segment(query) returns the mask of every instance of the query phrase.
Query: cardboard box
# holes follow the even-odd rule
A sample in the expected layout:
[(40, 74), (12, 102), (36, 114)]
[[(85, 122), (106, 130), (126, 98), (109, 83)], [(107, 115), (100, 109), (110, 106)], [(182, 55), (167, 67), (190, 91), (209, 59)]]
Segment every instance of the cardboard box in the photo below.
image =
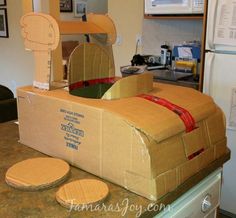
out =
[(189, 111), (195, 119), (197, 128), (187, 133), (183, 122), (178, 115), (162, 106), (138, 97), (129, 97), (115, 100), (89, 99), (70, 95), (66, 90), (61, 89), (50, 91), (40, 90), (30, 86), (17, 89), (20, 142), (46, 154), (66, 160), (73, 165), (124, 187), (151, 200), (156, 200), (168, 192), (173, 190), (187, 179), (218, 157), (226, 152), (225, 126), (222, 112), (215, 104), (211, 98), (193, 89), (164, 84), (154, 83), (154, 88), (149, 94), (163, 98)]

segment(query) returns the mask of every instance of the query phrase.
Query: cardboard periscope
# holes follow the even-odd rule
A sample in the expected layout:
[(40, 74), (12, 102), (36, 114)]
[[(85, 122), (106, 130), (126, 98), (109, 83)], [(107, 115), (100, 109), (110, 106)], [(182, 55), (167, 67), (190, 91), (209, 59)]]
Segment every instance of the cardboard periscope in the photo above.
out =
[[(101, 93), (98, 98), (79, 97), (63, 89), (59, 89), (48, 91), (35, 88), (31, 86), (24, 87), (17, 89), (20, 142), (46, 154), (66, 160), (73, 165), (128, 189), (151, 200), (156, 200), (176, 188), (190, 177), (227, 152), (224, 115), (211, 98), (193, 89), (164, 84), (152, 83), (152, 76), (148, 73), (142, 74), (121, 79), (106, 87), (106, 91)], [(96, 46), (84, 44), (73, 52), (83, 59), (79, 67), (71, 63), (70, 67), (80, 69), (81, 65), (88, 67), (89, 74), (71, 75), (71, 92), (91, 86), (97, 86), (111, 82), (112, 73), (112, 65), (104, 51)], [(102, 62), (93, 57), (92, 62), (107, 70), (105, 75), (101, 72), (96, 80), (91, 70), (88, 66), (87, 59), (79, 54), (84, 53), (88, 57), (92, 55), (94, 51), (98, 51), (98, 58), (104, 57)], [(87, 78), (81, 81), (82, 76)]]

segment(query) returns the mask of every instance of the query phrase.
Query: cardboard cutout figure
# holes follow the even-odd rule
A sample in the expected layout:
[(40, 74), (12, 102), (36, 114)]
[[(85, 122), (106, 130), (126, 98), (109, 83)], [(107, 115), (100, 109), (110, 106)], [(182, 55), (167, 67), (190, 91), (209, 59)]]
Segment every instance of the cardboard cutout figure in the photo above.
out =
[(22, 35), (24, 39), (24, 43), (26, 50), (34, 51), (35, 63), (35, 72), (33, 86), (38, 88), (43, 89), (49, 90), (50, 77), (51, 71), (51, 52), (57, 48), (59, 41), (60, 37), (59, 28), (57, 23), (55, 19), (49, 15), (40, 13), (28, 13), (21, 18), (20, 22), (22, 29)]

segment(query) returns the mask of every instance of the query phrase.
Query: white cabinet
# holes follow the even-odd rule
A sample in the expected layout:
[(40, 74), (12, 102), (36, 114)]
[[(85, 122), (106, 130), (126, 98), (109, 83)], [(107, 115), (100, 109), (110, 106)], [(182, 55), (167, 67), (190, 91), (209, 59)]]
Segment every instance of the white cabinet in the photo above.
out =
[(183, 195), (170, 205), (169, 211), (164, 211), (157, 215), (156, 218), (216, 218), (216, 213), (218, 205), (219, 207), (220, 201), (221, 179), (221, 175), (222, 169), (220, 168), (201, 181), (200, 183), (195, 186)]

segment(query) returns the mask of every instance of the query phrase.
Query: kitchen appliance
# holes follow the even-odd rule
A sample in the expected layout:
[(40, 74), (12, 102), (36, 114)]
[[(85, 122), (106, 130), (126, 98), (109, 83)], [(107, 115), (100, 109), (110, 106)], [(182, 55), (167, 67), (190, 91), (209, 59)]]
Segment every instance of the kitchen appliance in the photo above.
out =
[(145, 0), (145, 14), (165, 15), (166, 14), (203, 14), (204, 10), (204, 0), (164, 0), (166, 1), (160, 0)]
[(223, 176), (223, 182), (220, 208), (236, 215), (236, 209), (235, 205), (236, 199), (236, 191), (235, 187), (236, 181), (236, 175), (235, 171), (236, 167), (236, 28), (236, 2), (232, 0), (208, 0), (208, 7), (206, 41), (206, 46), (204, 74), (203, 92), (213, 97), (215, 101), (223, 110), (226, 116), (227, 134), (228, 146), (231, 150), (231, 160), (224, 165)]

